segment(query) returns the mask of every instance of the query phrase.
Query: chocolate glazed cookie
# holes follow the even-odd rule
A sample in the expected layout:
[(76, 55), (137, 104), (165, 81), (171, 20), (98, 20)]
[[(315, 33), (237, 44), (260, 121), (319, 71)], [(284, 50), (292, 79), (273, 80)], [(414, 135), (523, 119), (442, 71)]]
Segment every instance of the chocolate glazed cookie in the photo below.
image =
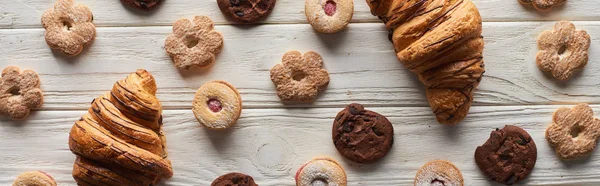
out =
[(214, 180), (211, 186), (258, 186), (254, 181), (252, 177), (248, 175), (240, 173), (229, 173), (224, 175), (223, 175)]
[(148, 11), (153, 9), (159, 5), (161, 1), (162, 0), (121, 0), (122, 3), (128, 5), (137, 9)]
[(226, 15), (234, 20), (235, 22), (248, 24), (256, 22), (262, 19), (271, 13), (276, 3), (276, 0), (217, 0), (218, 5), (221, 11)]
[(391, 149), (393, 142), (393, 127), (387, 118), (373, 111), (365, 110), (363, 106), (359, 104), (354, 103), (349, 105), (343, 110), (339, 112), (333, 124), (332, 135), (333, 141), (338, 151), (345, 157), (357, 163), (373, 163), (386, 155)]
[(537, 151), (536, 146), (530, 135), (526, 131), (519, 127), (511, 125), (507, 125), (502, 129), (497, 129), (490, 134), (490, 138), (481, 146), (477, 147), (475, 154), (475, 159), (478, 166), (483, 173), (488, 176), (491, 180), (508, 185), (514, 184), (526, 178), (531, 172), (535, 165), (537, 157)]

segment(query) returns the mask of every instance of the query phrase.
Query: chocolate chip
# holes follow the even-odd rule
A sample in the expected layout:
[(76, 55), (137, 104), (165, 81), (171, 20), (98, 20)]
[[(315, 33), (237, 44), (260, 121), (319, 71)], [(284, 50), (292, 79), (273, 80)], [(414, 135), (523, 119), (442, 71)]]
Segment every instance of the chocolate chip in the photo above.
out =
[(244, 12), (240, 11), (236, 11), (235, 14), (240, 17), (244, 16)]
[(350, 107), (349, 110), (351, 114), (356, 115), (360, 114), (356, 108), (354, 107)]
[(383, 133), (378, 130), (374, 125), (372, 128), (371, 128), (374, 133), (378, 136), (380, 136), (385, 135)]
[(343, 131), (347, 133), (352, 132), (353, 128), (354, 130), (354, 125), (353, 127), (352, 122), (348, 121), (347, 121), (345, 122), (344, 122), (342, 126), (343, 126)]

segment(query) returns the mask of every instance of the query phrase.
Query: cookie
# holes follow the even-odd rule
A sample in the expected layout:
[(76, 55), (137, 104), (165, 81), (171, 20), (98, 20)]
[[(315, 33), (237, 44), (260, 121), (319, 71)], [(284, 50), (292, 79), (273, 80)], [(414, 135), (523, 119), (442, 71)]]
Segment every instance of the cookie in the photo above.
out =
[(233, 20), (238, 23), (242, 23), (246, 24), (258, 22), (270, 14), (275, 6), (277, 0), (217, 0), (217, 3), (222, 13), (229, 17)]
[(6, 67), (2, 72), (0, 79), (0, 115), (6, 115), (14, 119), (23, 119), (29, 115), (31, 109), (40, 108), (43, 102), (43, 93), (40, 87), (40, 80), (36, 72), (29, 70), (20, 71), (18, 67)]
[(230, 127), (236, 123), (242, 111), (242, 102), (241, 97), (236, 88), (227, 82), (221, 81), (213, 81), (205, 84), (198, 89), (195, 95), (193, 103), (193, 112), (200, 123), (210, 129), (225, 129)]
[(221, 52), (223, 45), (223, 36), (214, 30), (214, 23), (208, 16), (195, 16), (193, 22), (187, 19), (181, 19), (175, 22), (173, 26), (173, 33), (168, 36), (165, 42), (165, 49), (173, 61), (175, 66), (180, 69), (188, 70), (195, 67), (202, 68), (206, 68), (210, 66), (215, 62), (216, 54)]
[(239, 173), (228, 173), (217, 178), (212, 182), (211, 186), (258, 186), (254, 181), (254, 179), (250, 176), (245, 174)]
[(415, 177), (414, 185), (417, 186), (464, 186), (464, 181), (462, 175), (459, 169), (455, 165), (448, 161), (440, 160), (434, 160), (423, 165), (418, 171)]
[(541, 12), (543, 12), (551, 10), (553, 7), (564, 4), (567, 0), (519, 0), (520, 3), (529, 5), (530, 4), (537, 10)]
[(553, 30), (543, 31), (538, 38), (538, 45), (539, 51), (536, 56), (536, 62), (541, 71), (550, 72), (557, 80), (569, 80), (576, 70), (579, 70), (586, 66), (588, 59), (588, 50), (591, 42), (590, 37), (585, 30), (577, 30), (573, 24), (567, 21), (561, 21), (556, 23)]
[(305, 13), (308, 23), (317, 31), (323, 33), (334, 33), (338, 32), (342, 30), (348, 25), (351, 20), (353, 16), (354, 10), (354, 5), (353, 0), (305, 0)]
[(592, 108), (585, 104), (580, 104), (570, 109), (568, 108), (559, 108), (553, 115), (553, 123), (546, 129), (546, 138), (552, 147), (554, 147), (558, 156), (562, 159), (568, 160), (588, 156), (595, 149), (600, 132), (600, 119), (594, 117)]
[(295, 178), (296, 182), (296, 186), (318, 186), (322, 185), (337, 186), (347, 186), (347, 177), (345, 171), (340, 164), (331, 158), (327, 157), (316, 157), (303, 165), (297, 172)]
[(394, 132), (393, 127), (389, 120), (384, 116), (373, 111), (365, 110), (363, 106), (359, 104), (354, 103), (349, 105), (343, 110), (338, 113), (334, 121), (332, 129), (332, 136), (333, 142), (337, 150), (345, 157), (357, 163), (372, 163), (384, 157), (390, 150), (392, 148)]
[(318, 93), (328, 85), (329, 81), (329, 73), (323, 67), (323, 59), (318, 53), (311, 51), (307, 52), (303, 55), (297, 51), (290, 51), (283, 55), (282, 63), (274, 66), (270, 71), (270, 76), (277, 89), (277, 94), (279, 98), (285, 102), (313, 102), (317, 97)]
[(55, 186), (57, 185), (54, 179), (49, 175), (44, 172), (40, 171), (32, 171), (28, 172), (25, 172), (18, 176), (14, 182), (13, 181), (13, 186)]
[(121, 0), (122, 3), (131, 7), (133, 7), (140, 10), (148, 11), (153, 9), (157, 7), (161, 2), (161, 0)]
[(536, 146), (532, 138), (526, 131), (519, 127), (511, 125), (507, 125), (502, 129), (497, 129), (490, 134), (490, 138), (481, 146), (477, 147), (475, 154), (475, 159), (476, 163), (482, 172), (492, 180), (508, 185), (514, 184), (526, 178), (531, 172), (535, 165), (537, 157), (537, 151)]
[(45, 34), (45, 39), (50, 48), (53, 49), (58, 50), (63, 53), (70, 56), (75, 56), (81, 53), (84, 47), (91, 44), (95, 38), (96, 32), (95, 25), (92, 23), (93, 19), (92, 13), (88, 7), (80, 4), (76, 5), (73, 0), (57, 0), (53, 8), (50, 9), (43, 13), (41, 20), (42, 24), (46, 31)]

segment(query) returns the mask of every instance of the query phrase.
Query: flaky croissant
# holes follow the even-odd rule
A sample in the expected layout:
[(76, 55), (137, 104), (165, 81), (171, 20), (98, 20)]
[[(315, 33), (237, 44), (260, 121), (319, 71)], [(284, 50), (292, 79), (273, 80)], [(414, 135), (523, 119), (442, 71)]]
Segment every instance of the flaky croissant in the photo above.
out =
[(126, 79), (116, 82), (110, 92), (95, 99), (87, 113), (79, 120), (75, 122), (70, 132), (69, 145), (72, 152), (77, 156), (73, 170), (73, 176), (78, 185), (141, 186), (155, 185), (163, 178), (171, 178), (173, 174), (170, 160), (167, 159), (166, 140), (162, 132), (162, 110), (160, 102), (155, 96), (157, 90), (154, 78), (145, 70), (140, 70), (129, 75)]
[(483, 52), (482, 21), (477, 9), (471, 0), (366, 0), (373, 15), (378, 16), (386, 25), (391, 32), (391, 39), (400, 62), (412, 72), (418, 74), (420, 81), (427, 87), (426, 92), (429, 103), (439, 122), (445, 124), (455, 124), (463, 120), (467, 114), (473, 100), (473, 93), (481, 80), (484, 72)]

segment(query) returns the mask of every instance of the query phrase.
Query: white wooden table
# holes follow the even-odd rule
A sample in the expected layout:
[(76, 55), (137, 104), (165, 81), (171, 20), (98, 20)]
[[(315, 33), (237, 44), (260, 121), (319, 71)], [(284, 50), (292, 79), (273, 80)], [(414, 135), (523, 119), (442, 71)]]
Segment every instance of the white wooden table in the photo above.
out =
[[(1, 0), (0, 5), (0, 68), (12, 65), (37, 71), (41, 77), (45, 98), (45, 104), (23, 121), (12, 121), (6, 117), (0, 117), (0, 185), (10, 185), (17, 175), (27, 170), (43, 170), (54, 176), (60, 185), (75, 185), (71, 173), (74, 156), (68, 149), (68, 132), (73, 124), (88, 108), (91, 100), (109, 90), (113, 83), (139, 68), (147, 69), (156, 77), (159, 89), (158, 96), (164, 107), (164, 128), (168, 141), (168, 150), (176, 175), (162, 185), (209, 185), (217, 176), (234, 171), (250, 174), (262, 186), (295, 185), (293, 177), (300, 165), (315, 156), (326, 155), (339, 160), (347, 172), (349, 185), (412, 185), (416, 170), (426, 162), (435, 159), (446, 159), (455, 163), (462, 171), (467, 186), (495, 185), (479, 172), (473, 157), (476, 147), (484, 143), (493, 129), (512, 124), (522, 127), (530, 133), (538, 147), (538, 157), (534, 172), (520, 185), (600, 185), (600, 152), (595, 152), (587, 159), (574, 162), (564, 162), (558, 159), (543, 136), (554, 109), (582, 102), (589, 103), (600, 118), (600, 13), (598, 0), (572, 0), (551, 15), (542, 15), (514, 0), (474, 0), (483, 18), (486, 73), (475, 95), (475, 102), (466, 120), (454, 127), (438, 125), (428, 106), (421, 83), (397, 61), (383, 24), (372, 16), (364, 0), (356, 0), (354, 20), (345, 31), (332, 35), (317, 34), (305, 21), (303, 0), (279, 0), (272, 14), (263, 24), (252, 26), (232, 26), (222, 15), (214, 0), (166, 0), (162, 7), (150, 14), (140, 14), (126, 8), (117, 0), (77, 0), (91, 8), (98, 28), (95, 42), (76, 58), (65, 58), (52, 52), (45, 43), (40, 18), (42, 13), (53, 5), (54, 0)], [(395, 127), (395, 143), (391, 153), (378, 163), (367, 165), (353, 163), (340, 156), (331, 142), (331, 127), (334, 116), (350, 102), (357, 102), (388, 117)], [(568, 83), (560, 83), (538, 70), (535, 64), (536, 38), (541, 31), (552, 28), (556, 20), (573, 20), (578, 29), (586, 29), (592, 38), (589, 65)], [(217, 23), (216, 30), (224, 35), (225, 45), (214, 66), (206, 71), (178, 72), (163, 48), (165, 38), (171, 31), (171, 23), (182, 17), (190, 18), (196, 15), (207, 15)], [(282, 105), (275, 93), (275, 88), (269, 78), (269, 69), (280, 61), (287, 50), (316, 51), (322, 55), (331, 77), (330, 85), (315, 103), (306, 105)], [(244, 109), (237, 126), (225, 132), (210, 131), (200, 126), (191, 112), (191, 101), (196, 89), (204, 83), (216, 79), (227, 80), (238, 88), (244, 101)]]

